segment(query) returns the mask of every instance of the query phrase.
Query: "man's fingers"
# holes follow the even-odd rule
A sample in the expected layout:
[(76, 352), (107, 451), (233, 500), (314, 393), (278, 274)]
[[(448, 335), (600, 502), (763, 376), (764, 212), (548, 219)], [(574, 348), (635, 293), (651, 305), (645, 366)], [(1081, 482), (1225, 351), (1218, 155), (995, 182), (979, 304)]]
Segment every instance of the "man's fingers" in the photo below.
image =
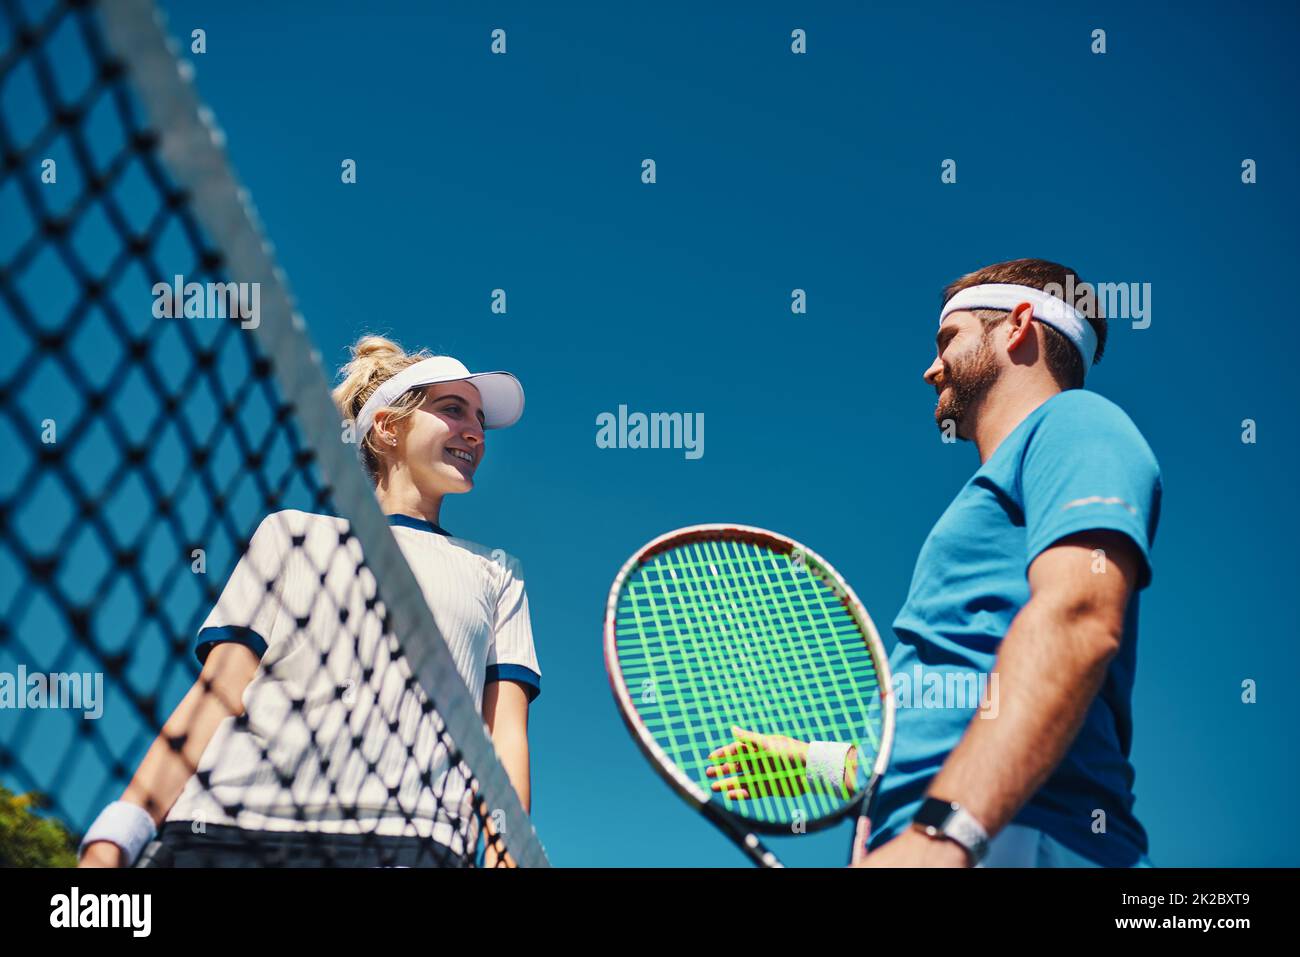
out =
[(719, 782), (715, 782), (711, 785), (713, 792), (724, 793), (727, 798), (733, 800), (745, 800), (749, 799), (750, 795), (748, 788), (737, 779), (731, 779)]
[(735, 754), (743, 745), (737, 742), (732, 742), (724, 746), (718, 748), (711, 752), (708, 756), (710, 760), (715, 760)]
[[(745, 753), (755, 750), (761, 746), (761, 736), (755, 735), (743, 740), (739, 739), (717, 748), (708, 755), (709, 760), (716, 760), (734, 755), (738, 753)], [(750, 735), (748, 731), (743, 734)]]
[(759, 750), (759, 744), (747, 741), (734, 741), (726, 745), (718, 748), (708, 754), (708, 760), (717, 761), (731, 756), (753, 753)]
[(750, 798), (750, 793), (746, 783), (739, 778), (734, 777), (711, 783), (711, 788), (714, 792), (725, 793), (725, 797), (732, 799), (742, 800)]
[(756, 744), (761, 744), (766, 735), (744, 729), (734, 725), (731, 730), (734, 737), (740, 742)]
[(732, 760), (720, 766), (721, 773), (753, 776), (764, 772), (765, 765), (750, 758), (740, 760)]
[(781, 756), (769, 751), (747, 750), (737, 754), (727, 755), (732, 759), (721, 763), (716, 763), (706, 768), (706, 775), (710, 777), (733, 774), (753, 775), (772, 775), (799, 776), (802, 772), (800, 768), (789, 765)]

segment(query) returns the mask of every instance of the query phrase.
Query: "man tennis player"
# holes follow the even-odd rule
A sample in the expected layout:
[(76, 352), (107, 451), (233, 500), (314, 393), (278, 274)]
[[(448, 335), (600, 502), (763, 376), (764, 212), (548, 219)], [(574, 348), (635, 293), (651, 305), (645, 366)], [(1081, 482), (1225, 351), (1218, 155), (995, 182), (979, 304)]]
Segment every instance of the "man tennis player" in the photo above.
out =
[[(1041, 260), (1023, 259), (990, 266), (958, 279), (946, 289), (937, 338), (937, 356), (923, 376), (938, 392), (936, 422), (977, 447), (982, 464), (940, 517), (921, 549), (905, 604), (893, 624), (899, 640), (890, 661), (897, 689), (910, 682), (910, 695), (900, 694), (892, 762), (880, 785), (866, 866), (1148, 866), (1146, 833), (1132, 812), (1134, 771), (1129, 761), (1139, 593), (1151, 580), (1150, 552), (1160, 512), (1161, 477), (1154, 455), (1129, 417), (1109, 400), (1082, 388), (1086, 375), (1102, 354), (1108, 329), (1092, 295), (1068, 304), (1062, 292), (1082, 285), (1069, 268)], [(984, 708), (967, 692), (976, 686), (986, 689)], [(942, 687), (941, 704), (929, 692)]]

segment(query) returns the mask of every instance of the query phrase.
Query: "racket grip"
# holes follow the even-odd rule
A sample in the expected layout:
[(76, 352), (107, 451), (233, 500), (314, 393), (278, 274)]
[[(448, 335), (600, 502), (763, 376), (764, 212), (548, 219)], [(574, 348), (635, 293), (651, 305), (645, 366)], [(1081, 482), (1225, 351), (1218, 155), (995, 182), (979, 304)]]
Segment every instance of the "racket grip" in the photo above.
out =
[(871, 831), (871, 822), (869, 817), (864, 814), (857, 819), (849, 860), (850, 866), (856, 865), (862, 862), (867, 856), (867, 845)]

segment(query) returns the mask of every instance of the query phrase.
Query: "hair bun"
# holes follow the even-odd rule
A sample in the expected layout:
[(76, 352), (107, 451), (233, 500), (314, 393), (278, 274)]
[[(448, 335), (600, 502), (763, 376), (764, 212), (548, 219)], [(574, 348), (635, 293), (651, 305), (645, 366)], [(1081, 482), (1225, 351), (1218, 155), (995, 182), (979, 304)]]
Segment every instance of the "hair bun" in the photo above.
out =
[(367, 334), (360, 337), (349, 349), (351, 358), (340, 370), (341, 380), (332, 393), (335, 404), (345, 419), (355, 419), (365, 402), (378, 386), (407, 367), (430, 356), (426, 350), (408, 354), (397, 342), (380, 335)]
[(362, 337), (350, 347), (353, 362), (360, 360), (381, 360), (406, 358), (406, 353), (399, 344), (383, 336), (371, 334)]

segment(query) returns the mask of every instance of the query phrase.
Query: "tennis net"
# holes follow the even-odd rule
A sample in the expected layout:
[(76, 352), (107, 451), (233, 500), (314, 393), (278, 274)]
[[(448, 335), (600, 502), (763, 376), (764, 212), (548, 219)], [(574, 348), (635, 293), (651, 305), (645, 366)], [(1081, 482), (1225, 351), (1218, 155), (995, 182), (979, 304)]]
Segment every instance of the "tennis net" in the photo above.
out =
[[(420, 863), (546, 865), (545, 854), (484, 730), (482, 718), (382, 513), (329, 395), (328, 382), (250, 202), (226, 160), (222, 136), (150, 0), (0, 0), (0, 420), (0, 443), (9, 461), (0, 474), (0, 786), (44, 795), (51, 813), (80, 835), (106, 803), (117, 798), (160, 731), (189, 774), (176, 824), (219, 845), (255, 829), (284, 832), (262, 864), (354, 863), (321, 834), (348, 834), (354, 849), (371, 841), (385, 863), (413, 863), (387, 854), (395, 836), (423, 838)], [(265, 649), (258, 675), (204, 748), (163, 725), (186, 694), (216, 695), (200, 683), (196, 635)]]

